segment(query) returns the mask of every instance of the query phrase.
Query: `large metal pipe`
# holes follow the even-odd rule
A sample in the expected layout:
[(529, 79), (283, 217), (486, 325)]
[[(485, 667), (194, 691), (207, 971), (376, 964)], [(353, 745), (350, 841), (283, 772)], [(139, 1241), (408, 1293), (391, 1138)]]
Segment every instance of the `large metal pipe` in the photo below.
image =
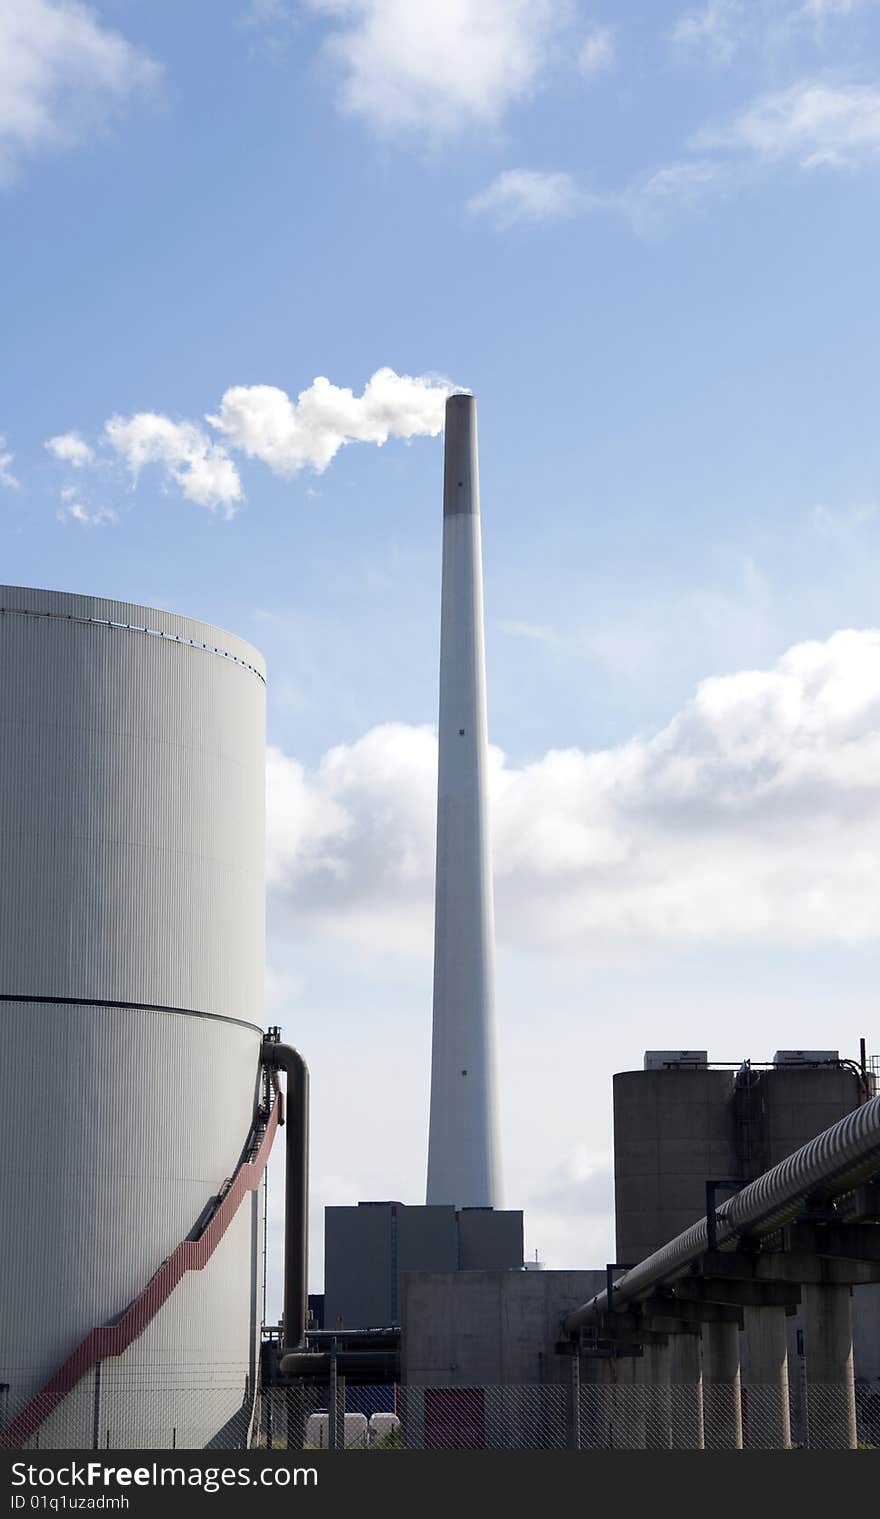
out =
[[(394, 1382), (398, 1378), (400, 1365), (398, 1352), (338, 1350), (335, 1356), (338, 1374), (367, 1385)], [(283, 1377), (291, 1379), (300, 1378), (313, 1382), (327, 1384), (333, 1357), (330, 1351), (297, 1352), (284, 1354), (278, 1366)]]
[(270, 1069), (283, 1070), (286, 1076), (286, 1101), (284, 1283), (282, 1332), (282, 1348), (297, 1349), (303, 1345), (307, 1320), (309, 1169), (309, 1072), (304, 1059), (293, 1046), (268, 1038), (262, 1043), (261, 1057)]
[[(716, 1209), (716, 1246), (732, 1245), (741, 1235), (759, 1236), (772, 1232), (798, 1216), (810, 1194), (820, 1189), (831, 1198), (845, 1193), (873, 1174), (880, 1162), (880, 1096), (860, 1106), (736, 1194)], [(570, 1336), (623, 1301), (638, 1297), (656, 1284), (683, 1274), (708, 1248), (707, 1218), (701, 1219), (639, 1263), (613, 1284), (613, 1305), (606, 1289), (564, 1318), (563, 1331)]]

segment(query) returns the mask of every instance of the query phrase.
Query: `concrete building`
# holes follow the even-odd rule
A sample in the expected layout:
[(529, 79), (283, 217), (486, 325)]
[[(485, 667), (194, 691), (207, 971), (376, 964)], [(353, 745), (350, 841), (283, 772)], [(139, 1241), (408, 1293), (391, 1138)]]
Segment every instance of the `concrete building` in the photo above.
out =
[[(716, 1066), (709, 1063), (707, 1051), (647, 1051), (643, 1070), (619, 1073), (613, 1077), (616, 1260), (636, 1263), (706, 1213), (706, 1180), (746, 1184), (858, 1106), (865, 1094), (864, 1078), (855, 1063), (840, 1060), (836, 1051), (778, 1052), (772, 1066)], [(730, 1192), (719, 1188), (718, 1201)]]
[(452, 395), (446, 407), (439, 723), (439, 756), (432, 1050), (427, 1204), (498, 1208), (503, 1207), (497, 1089), (494, 990), (494, 911), (488, 827), (488, 755), (476, 402), (471, 395)]
[[(78, 595), (5, 587), (0, 590), (0, 1212), (0, 1374), (11, 1419), (94, 1327), (113, 1324), (193, 1227), (239, 1162), (259, 1102), (264, 940), (265, 674), (261, 655), (233, 635), (169, 613)], [(42, 1446), (146, 1445), (205, 1445), (253, 1397), (261, 1308), (261, 1193), (249, 1192), (204, 1270), (189, 1272), (126, 1353), (90, 1373), (37, 1431)]]
[[(643, 1070), (618, 1073), (614, 1078), (614, 1140), (616, 1259), (622, 1266), (639, 1262), (706, 1214), (706, 1181), (727, 1184), (718, 1188), (717, 1201), (759, 1176), (874, 1095), (874, 1076), (832, 1050), (778, 1050), (771, 1065), (712, 1066), (705, 1050), (646, 1051)], [(753, 1332), (742, 1337), (743, 1377), (759, 1382), (771, 1375), (758, 1356), (787, 1357), (793, 1404), (797, 1410), (803, 1376), (806, 1308), (761, 1318), (774, 1326), (775, 1338)], [(860, 1284), (852, 1292), (852, 1339), (856, 1380), (880, 1390), (880, 1286)]]
[(523, 1213), (485, 1209), (456, 1209), (450, 1206), (413, 1206), (392, 1202), (361, 1202), (355, 1207), (328, 1207), (325, 1211), (325, 1266), (324, 1329), (382, 1328), (401, 1324), (402, 1284), (408, 1273), (445, 1273), (462, 1279), (474, 1272), (490, 1270), (507, 1272), (520, 1270), (523, 1263)]
[(483, 1387), (570, 1382), (571, 1357), (557, 1353), (563, 1317), (605, 1285), (605, 1270), (539, 1272), (476, 1270), (465, 1273), (429, 1272), (403, 1276), (401, 1308), (401, 1380), (408, 1386)]

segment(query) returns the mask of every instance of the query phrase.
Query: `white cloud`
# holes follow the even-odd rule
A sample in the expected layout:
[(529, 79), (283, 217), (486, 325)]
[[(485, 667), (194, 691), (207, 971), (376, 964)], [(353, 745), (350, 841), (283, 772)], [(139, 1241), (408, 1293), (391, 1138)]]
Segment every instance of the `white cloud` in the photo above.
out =
[(15, 455), (9, 451), (4, 451), (6, 440), (4, 436), (0, 434), (0, 485), (13, 489), (19, 488), (19, 481), (10, 470)]
[(877, 503), (866, 503), (846, 510), (832, 509), (822, 504), (815, 505), (811, 514), (812, 527), (819, 536), (831, 542), (846, 544), (855, 541), (866, 524), (876, 518), (878, 511)]
[(80, 494), (75, 487), (63, 487), (61, 492), (62, 506), (56, 513), (57, 519), (64, 523), (73, 522), (83, 527), (104, 526), (114, 524), (118, 521), (116, 512), (108, 508), (92, 509), (80, 499)]
[(821, 22), (827, 19), (839, 16), (848, 16), (863, 8), (877, 3), (877, 0), (803, 0), (802, 10), (803, 14)]
[(767, 162), (795, 161), (804, 169), (821, 165), (855, 169), (875, 160), (880, 152), (880, 87), (862, 84), (835, 84), (817, 79), (803, 79), (786, 89), (756, 97), (725, 129), (704, 129), (694, 140), (695, 146), (728, 148), (746, 151)]
[(672, 42), (680, 48), (716, 62), (726, 63), (731, 60), (743, 42), (750, 21), (754, 21), (754, 10), (747, 12), (742, 0), (709, 0), (703, 7), (685, 12), (678, 19), (670, 34)]
[(276, 748), (270, 749), (267, 772), (267, 792), (269, 816), (267, 868), (269, 884), (283, 900), (298, 900), (303, 889), (311, 896), (311, 912), (331, 925), (340, 913), (351, 925), (355, 938), (394, 939), (396, 923), (407, 918), (411, 934), (418, 938), (424, 893), (432, 878), (437, 757), (435, 736), (430, 728), (388, 723), (372, 730), (354, 744), (331, 748), (311, 775)]
[[(581, 949), (590, 945), (755, 940), (789, 943), (872, 941), (880, 922), (880, 631), (850, 631), (793, 647), (770, 669), (703, 681), (692, 700), (661, 732), (605, 751), (553, 750), (533, 764), (513, 768), (493, 749), (491, 775), (498, 936), (513, 946)], [(426, 952), (430, 945), (437, 746), (431, 730), (394, 724), (375, 728), (355, 743), (337, 747), (310, 773), (275, 751), (269, 769), (269, 857), (274, 913), (290, 932), (309, 927), (382, 949)]]
[(555, 1266), (564, 1261), (601, 1262), (613, 1258), (613, 1221), (614, 1215), (613, 1156), (606, 1151), (590, 1151), (585, 1145), (579, 1145), (540, 1179), (532, 1192), (524, 1199), (525, 1215), (524, 1221), (529, 1241), (525, 1246), (528, 1259), (532, 1241), (541, 1260)]
[(223, 433), (231, 446), (263, 461), (279, 474), (292, 475), (307, 464), (319, 472), (324, 470), (344, 444), (356, 441), (383, 444), (391, 437), (437, 436), (443, 428), (445, 400), (455, 387), (443, 379), (398, 375), (388, 367), (374, 372), (360, 397), (320, 376), (293, 401), (285, 391), (271, 385), (233, 386), (223, 396), (218, 413), (208, 417), (209, 423)]
[(130, 417), (114, 416), (105, 424), (105, 436), (110, 445), (123, 459), (135, 478), (147, 464), (159, 464), (178, 485), (187, 499), (210, 508), (223, 507), (229, 516), (242, 495), (240, 480), (234, 463), (224, 448), (216, 444), (191, 422), (176, 422), (160, 414), (141, 412)]
[(806, 42), (822, 48), (828, 43), (833, 23), (844, 21), (864, 9), (877, 4), (879, 0), (705, 0), (702, 5), (683, 11), (668, 34), (681, 57), (691, 57), (696, 61), (727, 65), (746, 50), (779, 59)]
[(132, 96), (151, 92), (158, 82), (159, 69), (150, 57), (116, 32), (104, 27), (91, 9), (75, 0), (2, 0), (0, 7), (0, 182), (10, 181), (23, 157), (70, 147), (103, 125), (111, 112), (127, 103)]
[(496, 625), (498, 629), (509, 636), (521, 638), (540, 643), (555, 644), (559, 642), (559, 635), (553, 627), (545, 624), (537, 624), (520, 621), (501, 620)]
[(518, 221), (544, 221), (560, 219), (572, 215), (585, 206), (587, 200), (579, 190), (572, 176), (565, 172), (544, 172), (525, 169), (505, 170), (485, 189), (471, 198), (467, 206), (471, 212), (489, 215), (500, 226), (508, 226)]
[(615, 45), (611, 29), (606, 26), (595, 26), (587, 34), (578, 52), (577, 62), (580, 72), (588, 78), (607, 70), (613, 66), (615, 58)]
[(618, 198), (618, 206), (629, 218), (636, 232), (647, 234), (663, 224), (664, 218), (670, 213), (681, 208), (698, 209), (709, 199), (731, 186), (732, 178), (727, 164), (710, 158), (685, 159), (660, 167), (631, 184)]
[(305, 0), (310, 9), (337, 22), (325, 49), (342, 74), (339, 102), (344, 111), (363, 117), (379, 131), (426, 130), (434, 134), (456, 133), (471, 127), (495, 123), (509, 106), (531, 94), (546, 63), (552, 35), (568, 8), (555, 0), (393, 0)]
[(75, 432), (71, 431), (67, 433), (58, 435), (47, 440), (45, 446), (57, 459), (71, 465), (75, 468), (80, 468), (93, 462), (94, 458), (94, 450)]
[(624, 215), (638, 234), (647, 235), (656, 230), (670, 211), (683, 207), (696, 208), (710, 197), (731, 186), (734, 180), (729, 164), (717, 158), (694, 157), (663, 166), (640, 177), (621, 190), (602, 193), (588, 192), (579, 187), (573, 176), (564, 172), (538, 172), (526, 170), (504, 171), (484, 190), (471, 198), (467, 207), (472, 213), (489, 215), (498, 227), (506, 228), (520, 221), (551, 222), (572, 216), (601, 212)]

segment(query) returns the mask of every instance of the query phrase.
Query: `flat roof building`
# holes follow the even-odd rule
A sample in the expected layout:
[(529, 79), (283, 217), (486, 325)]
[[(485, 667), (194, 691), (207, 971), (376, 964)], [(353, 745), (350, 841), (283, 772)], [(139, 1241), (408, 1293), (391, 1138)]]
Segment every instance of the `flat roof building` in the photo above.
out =
[(452, 1273), (485, 1270), (520, 1270), (523, 1265), (523, 1212), (435, 1205), (414, 1206), (395, 1201), (361, 1202), (354, 1206), (333, 1206), (325, 1208), (325, 1277), (324, 1328), (378, 1328), (401, 1324), (401, 1280), (405, 1272)]

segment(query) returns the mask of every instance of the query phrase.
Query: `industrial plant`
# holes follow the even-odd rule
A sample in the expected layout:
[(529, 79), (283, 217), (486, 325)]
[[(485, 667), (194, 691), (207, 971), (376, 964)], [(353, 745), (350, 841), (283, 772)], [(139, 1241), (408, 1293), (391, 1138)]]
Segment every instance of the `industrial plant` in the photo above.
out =
[[(646, 1050), (641, 1067), (614, 1075), (615, 1258), (562, 1272), (523, 1260), (523, 1211), (505, 1206), (494, 982), (494, 917), (488, 803), (488, 750), (476, 400), (456, 393), (446, 401), (433, 1012), (426, 1200), (401, 1201), (391, 1172), (384, 1198), (338, 1198), (325, 1211), (325, 1291), (308, 1297), (309, 1057), (264, 1026), (266, 670), (260, 653), (233, 635), (181, 616), (89, 596), (0, 587), (0, 1443), (9, 1448), (657, 1449), (880, 1448), (880, 1100), (871, 1050), (781, 1049), (764, 1065), (747, 1050)], [(266, 1322), (264, 1176), (272, 1145), (284, 1150), (283, 1316)]]

